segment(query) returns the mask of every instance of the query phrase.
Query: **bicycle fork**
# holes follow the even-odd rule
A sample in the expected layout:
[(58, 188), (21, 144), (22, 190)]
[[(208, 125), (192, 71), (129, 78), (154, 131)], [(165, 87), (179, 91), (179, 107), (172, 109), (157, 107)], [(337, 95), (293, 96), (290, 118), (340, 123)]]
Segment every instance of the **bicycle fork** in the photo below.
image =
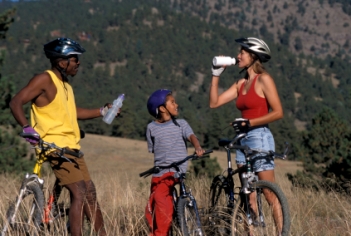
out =
[[(33, 183), (38, 184), (42, 189), (44, 182), (44, 180), (40, 178), (35, 174), (31, 174), (31, 175), (27, 173), (25, 176), (24, 180), (22, 182), (20, 189), (19, 194), (16, 198), (16, 201), (14, 207), (14, 212), (11, 217), (5, 220), (5, 224), (2, 230), (1, 235), (1, 236), (5, 236), (8, 229), (10, 225), (14, 223), (20, 205), (24, 197), (28, 194), (28, 190), (27, 188), (28, 184)], [(29, 224), (35, 209), (35, 202), (33, 202), (28, 219), (27, 225), (28, 224)]]
[(188, 205), (193, 208), (196, 215), (196, 225), (197, 223), (196, 235), (201, 236), (203, 236), (203, 233), (201, 228), (202, 226), (200, 220), (200, 216), (197, 205), (196, 201), (191, 192), (191, 190), (189, 190), (188, 196), (190, 200), (190, 203), (189, 201)]
[(259, 221), (262, 227), (266, 227), (266, 225), (264, 219), (262, 207), (262, 195), (263, 191), (260, 187), (260, 189), (257, 189), (257, 203), (258, 207)]
[(196, 217), (196, 226), (197, 224), (196, 235), (199, 236), (203, 236), (203, 233), (201, 228), (202, 226), (200, 220), (200, 216), (195, 198), (194, 197), (192, 194), (191, 190), (190, 188), (188, 192), (186, 189), (186, 187), (184, 183), (185, 175), (186, 174), (181, 174), (180, 179), (180, 196), (184, 198), (188, 198), (191, 200), (188, 202), (188, 206), (194, 209), (194, 210)]
[(262, 189), (256, 189), (256, 191), (255, 202), (257, 205), (257, 212), (253, 212), (251, 209), (250, 204), (250, 194), (255, 191), (252, 191), (252, 187), (249, 187), (250, 191), (246, 192), (242, 191), (241, 194), (242, 199), (244, 204), (244, 209), (246, 213), (246, 216), (248, 220), (248, 225), (251, 225), (265, 227), (266, 225), (264, 219), (264, 217), (262, 207)]

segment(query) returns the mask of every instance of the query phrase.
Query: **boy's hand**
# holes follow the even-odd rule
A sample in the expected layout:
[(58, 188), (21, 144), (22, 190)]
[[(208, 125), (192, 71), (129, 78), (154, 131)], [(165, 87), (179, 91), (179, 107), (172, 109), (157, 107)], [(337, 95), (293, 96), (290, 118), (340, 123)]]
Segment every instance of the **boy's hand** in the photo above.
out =
[(200, 147), (196, 148), (195, 147), (195, 152), (197, 156), (201, 157), (205, 151), (205, 150)]

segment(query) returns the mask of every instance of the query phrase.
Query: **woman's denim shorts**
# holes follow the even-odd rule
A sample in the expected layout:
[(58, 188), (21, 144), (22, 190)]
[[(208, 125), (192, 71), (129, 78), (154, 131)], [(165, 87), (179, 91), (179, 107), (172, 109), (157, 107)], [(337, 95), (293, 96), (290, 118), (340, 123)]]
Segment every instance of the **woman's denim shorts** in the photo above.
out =
[[(256, 128), (249, 131), (245, 137), (241, 139), (241, 145), (246, 145), (251, 148), (255, 148), (264, 150), (268, 151), (270, 150), (275, 151), (275, 145), (273, 135), (268, 127), (259, 127), (261, 128)], [(274, 160), (269, 157), (265, 154), (258, 154), (253, 157), (251, 162), (252, 166), (254, 172), (259, 172), (267, 170), (274, 170)], [(240, 150), (236, 150), (236, 163), (239, 165), (245, 165), (246, 163), (245, 157), (244, 153)]]

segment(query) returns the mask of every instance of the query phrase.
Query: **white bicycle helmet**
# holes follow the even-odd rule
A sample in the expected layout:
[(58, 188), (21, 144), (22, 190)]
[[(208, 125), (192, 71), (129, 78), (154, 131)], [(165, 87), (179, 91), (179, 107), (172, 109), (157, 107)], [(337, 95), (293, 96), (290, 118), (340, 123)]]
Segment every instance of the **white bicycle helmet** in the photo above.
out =
[(234, 40), (238, 43), (245, 49), (250, 52), (254, 53), (259, 59), (262, 63), (269, 61), (270, 57), (271, 59), (270, 50), (268, 46), (263, 40), (257, 38), (251, 37), (247, 37), (249, 38), (241, 38)]

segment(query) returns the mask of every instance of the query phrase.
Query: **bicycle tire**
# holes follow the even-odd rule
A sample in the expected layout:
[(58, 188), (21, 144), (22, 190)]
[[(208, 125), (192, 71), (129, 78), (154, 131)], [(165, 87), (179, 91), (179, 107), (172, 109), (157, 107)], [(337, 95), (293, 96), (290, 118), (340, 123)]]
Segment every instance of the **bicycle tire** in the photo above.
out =
[[(280, 235), (285, 236), (289, 235), (290, 223), (289, 206), (286, 197), (278, 185), (268, 181), (260, 180), (256, 182), (250, 183), (250, 188), (255, 189), (257, 209), (260, 204), (262, 209), (262, 216), (259, 216), (255, 210), (250, 210), (251, 217), (249, 219), (246, 212), (245, 201), (243, 198), (238, 199), (240, 203), (235, 205), (232, 221), (232, 236), (247, 235), (252, 232), (255, 236), (266, 235)], [(266, 199), (265, 195), (269, 196), (271, 204), (270, 205)]]
[(176, 188), (174, 187), (172, 191), (173, 211), (172, 221), (171, 226), (167, 235), (170, 236), (176, 236), (180, 234), (180, 233), (177, 220), (177, 208), (178, 192)]
[(197, 224), (197, 218), (195, 210), (190, 199), (188, 198), (184, 198), (180, 197), (178, 200), (177, 207), (177, 217), (180, 230), (183, 236), (201, 236), (203, 235), (202, 228), (199, 228)]
[(225, 188), (227, 188), (227, 184), (223, 175), (218, 175), (213, 179), (210, 190), (210, 200), (208, 220), (206, 224), (206, 230), (207, 234), (216, 236), (227, 235), (230, 233), (231, 221), (232, 208), (228, 207), (228, 200), (229, 198), (225, 192)]
[[(44, 205), (44, 195), (42, 190), (38, 183), (32, 182), (26, 185), (26, 191), (23, 195), (19, 205), (18, 209), (15, 216), (15, 202), (10, 205), (7, 211), (6, 216), (7, 221), (9, 225), (9, 231), (16, 232), (20, 235), (38, 235), (41, 230)], [(32, 213), (31, 211), (32, 205), (34, 208)]]

